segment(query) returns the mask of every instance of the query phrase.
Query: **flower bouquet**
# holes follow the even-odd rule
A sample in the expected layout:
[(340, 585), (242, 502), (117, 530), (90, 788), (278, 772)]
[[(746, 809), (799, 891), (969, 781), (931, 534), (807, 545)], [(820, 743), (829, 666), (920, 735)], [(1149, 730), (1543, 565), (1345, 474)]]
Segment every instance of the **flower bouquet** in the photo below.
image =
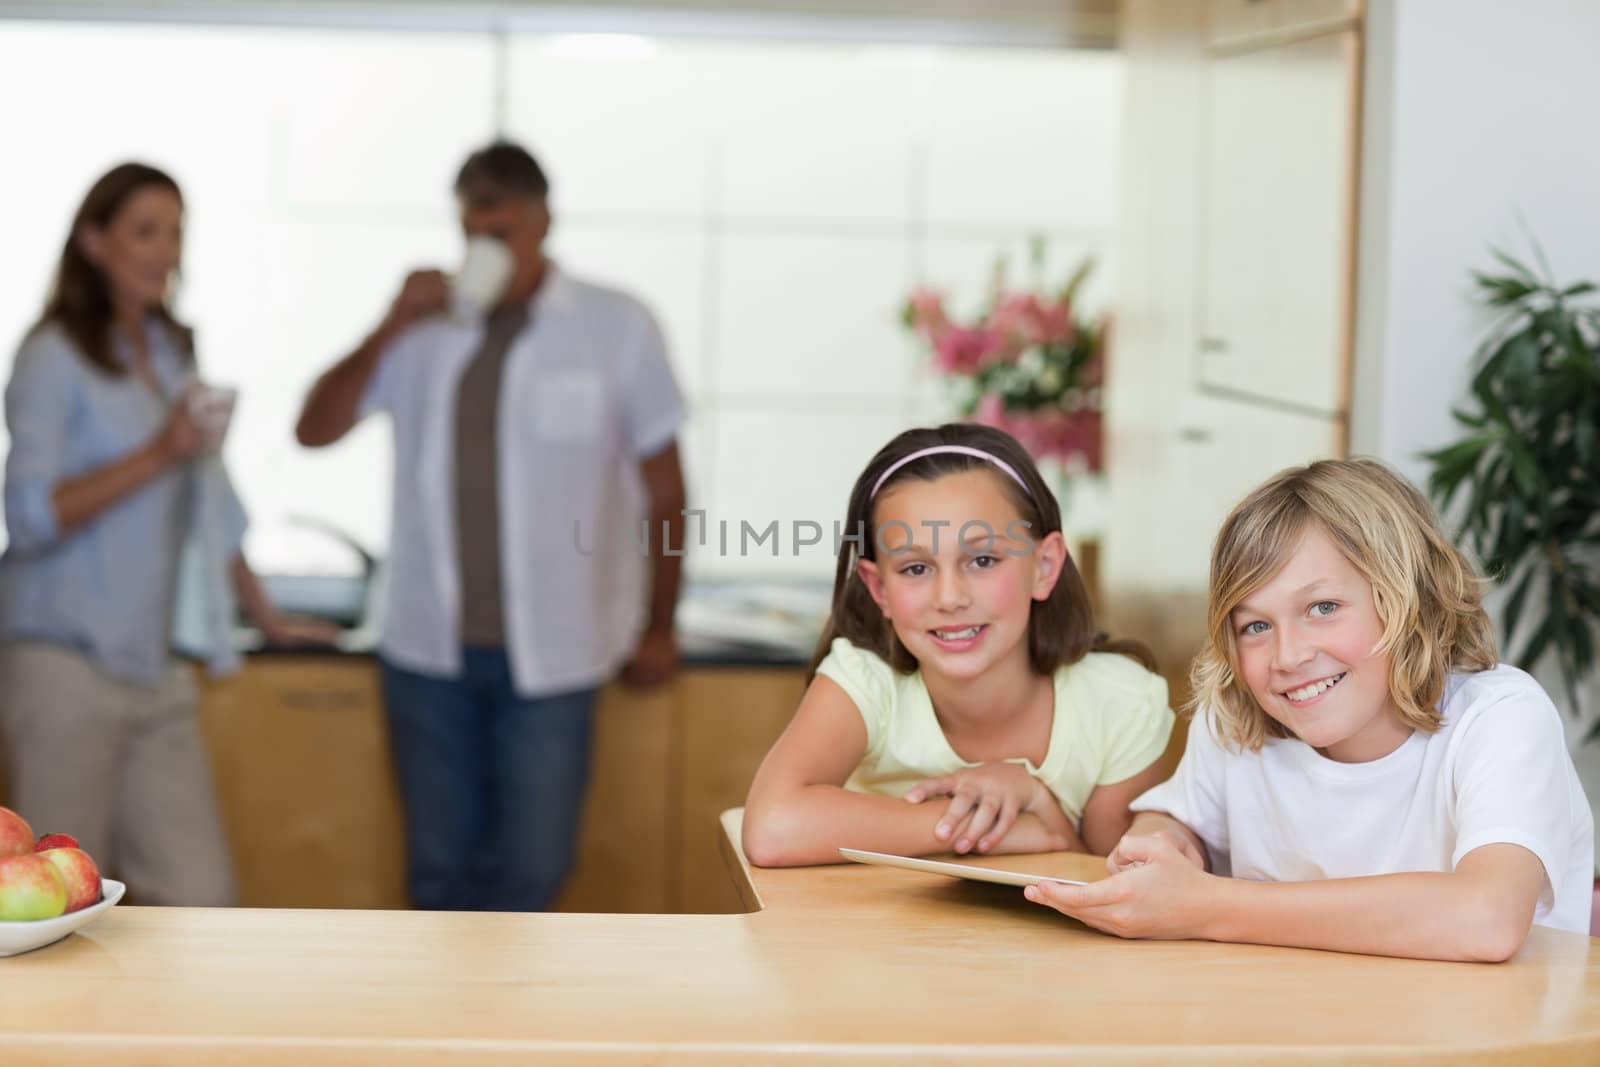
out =
[(1086, 259), (1057, 292), (1009, 290), (999, 270), (986, 308), (970, 323), (958, 322), (947, 312), (942, 294), (926, 288), (915, 290), (905, 305), (902, 321), (928, 344), (934, 369), (953, 382), (960, 415), (1013, 434), (1037, 460), (1055, 460), (1069, 473), (1098, 473), (1102, 466), (1102, 406), (1104, 321), (1083, 322), (1075, 312), (1074, 299), (1093, 265)]

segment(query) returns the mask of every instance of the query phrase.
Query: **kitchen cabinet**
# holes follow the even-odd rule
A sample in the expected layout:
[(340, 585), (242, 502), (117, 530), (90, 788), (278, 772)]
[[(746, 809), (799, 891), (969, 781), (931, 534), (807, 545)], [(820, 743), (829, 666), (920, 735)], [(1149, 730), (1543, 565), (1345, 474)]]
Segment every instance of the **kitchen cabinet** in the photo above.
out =
[(1339, 418), (1347, 407), (1353, 290), (1353, 255), (1357, 34), (1351, 29), (1270, 46), (1207, 56), (1205, 80), (1208, 126), (1203, 150), (1200, 243), (1198, 378), (1203, 387)]
[(1160, 0), (1124, 0), (1120, 40), (1125, 69), (1124, 182), (1117, 241), (1120, 252), (1116, 342), (1109, 361), (1107, 399), (1109, 501), (1100, 572), (1106, 629), (1143, 640), (1154, 649), (1176, 706), (1187, 696), (1188, 665), (1205, 638), (1209, 553), (1221, 520), (1246, 492), (1278, 469), (1346, 451), (1360, 113), (1361, 18), (1359, 5), (1275, 0), (1178, 4)]
[(1206, 41), (1212, 45), (1235, 45), (1275, 35), (1301, 32), (1360, 15), (1362, 7), (1360, 0), (1211, 0)]
[(682, 747), (678, 761), (684, 785), (677, 793), (676, 823), (681, 829), (671, 910), (690, 912), (744, 911), (727, 872), (721, 852), (720, 813), (731, 807), (742, 807), (756, 768), (793, 714), (804, 689), (804, 672), (800, 671), (745, 670), (693, 671), (682, 677), (679, 736)]
[[(376, 662), (365, 656), (254, 656), (235, 678), (203, 684), (201, 715), (245, 905), (276, 907), (393, 908), (406, 906), (401, 806), (389, 763)], [(737, 909), (717, 848), (717, 812), (741, 804), (755, 768), (790, 716), (803, 689), (803, 670), (789, 667), (690, 667), (668, 686), (642, 691), (613, 684), (603, 692), (597, 712), (594, 755), (575, 872), (558, 904), (559, 910), (609, 912), (710, 912)]]
[(200, 716), (244, 904), (280, 907), (381, 908), (405, 906), (401, 808), (389, 761), (376, 664), (370, 657), (308, 656), (257, 656), (231, 679), (202, 681)]

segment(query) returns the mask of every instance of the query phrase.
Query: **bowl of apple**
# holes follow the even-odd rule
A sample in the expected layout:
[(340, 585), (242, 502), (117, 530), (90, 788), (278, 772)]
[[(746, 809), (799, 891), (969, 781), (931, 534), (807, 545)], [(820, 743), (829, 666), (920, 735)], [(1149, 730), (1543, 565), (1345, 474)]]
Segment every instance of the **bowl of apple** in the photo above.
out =
[(0, 958), (47, 946), (88, 925), (116, 904), (126, 890), (123, 882), (102, 878), (94, 861), (68, 834), (51, 833), (36, 839), (29, 824), (15, 812), (0, 806)]

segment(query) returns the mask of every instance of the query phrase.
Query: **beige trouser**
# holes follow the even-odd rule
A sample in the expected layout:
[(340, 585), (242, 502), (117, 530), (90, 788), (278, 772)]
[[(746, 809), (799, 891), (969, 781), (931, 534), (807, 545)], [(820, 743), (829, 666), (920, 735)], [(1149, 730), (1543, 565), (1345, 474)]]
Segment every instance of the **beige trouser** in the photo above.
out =
[(0, 728), (9, 775), (11, 804), (38, 833), (70, 833), (95, 858), (104, 875), (128, 883), (130, 903), (224, 907), (236, 903), (236, 889), (206, 753), (198, 728), (196, 689), (190, 667), (171, 660), (157, 685), (143, 686), (115, 680), (99, 672), (85, 656), (64, 646), (23, 640), (0, 647)]

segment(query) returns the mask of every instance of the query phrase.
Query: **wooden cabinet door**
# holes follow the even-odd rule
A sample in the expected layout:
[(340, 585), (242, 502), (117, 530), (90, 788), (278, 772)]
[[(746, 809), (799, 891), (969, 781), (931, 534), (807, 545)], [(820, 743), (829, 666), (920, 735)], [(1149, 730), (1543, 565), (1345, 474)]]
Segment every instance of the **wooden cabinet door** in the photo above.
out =
[(200, 715), (239, 882), (242, 903), (250, 907), (395, 908), (406, 906), (402, 812), (391, 766), (376, 663), (366, 658), (254, 656), (243, 671), (229, 680), (202, 683)]
[(682, 677), (664, 686), (635, 690), (614, 682), (602, 692), (596, 711), (593, 750), (575, 867), (555, 906), (557, 911), (666, 913), (672, 910), (669, 894), (669, 863), (674, 837), (674, 759), (680, 691), (685, 682)]
[(759, 763), (791, 719), (804, 690), (804, 671), (798, 668), (700, 670), (683, 677), (682, 787), (677, 819), (682, 831), (676, 864), (674, 912), (712, 913), (745, 911), (722, 853), (720, 815), (726, 809), (742, 806)]
[(1207, 61), (1208, 123), (1201, 169), (1198, 379), (1208, 389), (1277, 402), (1303, 411), (1338, 416), (1346, 407), (1352, 305), (1351, 270), (1354, 242), (1357, 34), (1348, 30), (1259, 50), (1209, 56)]
[[(388, 748), (377, 665), (371, 658), (253, 657), (241, 674), (221, 682), (203, 682), (200, 714), (245, 906), (406, 908), (402, 812)], [(669, 913), (743, 911), (718, 850), (718, 814), (743, 803), (755, 769), (794, 711), (804, 684), (799, 668), (691, 669), (666, 686), (639, 691), (615, 683), (603, 691), (596, 711), (594, 747), (574, 871), (555, 908), (560, 911)]]

